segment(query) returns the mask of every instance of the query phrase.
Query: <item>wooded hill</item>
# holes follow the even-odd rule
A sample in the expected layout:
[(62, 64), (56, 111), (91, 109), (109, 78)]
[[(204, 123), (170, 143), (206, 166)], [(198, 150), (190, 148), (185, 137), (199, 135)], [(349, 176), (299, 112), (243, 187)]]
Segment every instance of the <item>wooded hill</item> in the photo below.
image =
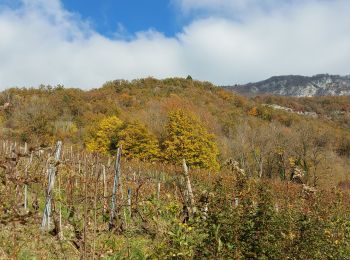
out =
[[(349, 97), (333, 97), (311, 98), (256, 97), (251, 99), (231, 93), (206, 82), (201, 82), (190, 79), (173, 78), (162, 80), (148, 78), (130, 81), (122, 80), (107, 82), (100, 88), (86, 91), (58, 86), (41, 86), (37, 88), (14, 88), (3, 91), (0, 95), (0, 104), (4, 104), (1, 113), (1, 135), (3, 139), (16, 140), (20, 143), (27, 142), (33, 145), (51, 145), (58, 139), (77, 146), (84, 146), (94, 151), (114, 154), (118, 142), (125, 144), (129, 159), (154, 160), (174, 164), (179, 163), (186, 151), (190, 166), (217, 170), (229, 159), (235, 159), (250, 176), (289, 179), (294, 167), (299, 167), (305, 172), (306, 182), (312, 185), (335, 185), (348, 179), (350, 149), (349, 116)], [(272, 108), (265, 104), (277, 104), (301, 111), (314, 111), (320, 116), (315, 118)], [(182, 136), (192, 141), (176, 156), (171, 156), (183, 143), (175, 138), (174, 131), (183, 131)], [(207, 149), (204, 153), (198, 158), (198, 152)], [(135, 149), (143, 144), (145, 149)], [(181, 123), (181, 129), (173, 129)], [(333, 110), (333, 117), (329, 116)], [(173, 146), (176, 142), (180, 146)]]
[(179, 78), (160, 80), (148, 78), (139, 80), (107, 82), (102, 88), (87, 91), (46, 86), (38, 88), (9, 89), (1, 93), (0, 188), (0, 259), (89, 259), (94, 258), (125, 259), (350, 259), (349, 163), (350, 151), (347, 98), (329, 98), (291, 99), (263, 96), (250, 99), (230, 93), (209, 83)]

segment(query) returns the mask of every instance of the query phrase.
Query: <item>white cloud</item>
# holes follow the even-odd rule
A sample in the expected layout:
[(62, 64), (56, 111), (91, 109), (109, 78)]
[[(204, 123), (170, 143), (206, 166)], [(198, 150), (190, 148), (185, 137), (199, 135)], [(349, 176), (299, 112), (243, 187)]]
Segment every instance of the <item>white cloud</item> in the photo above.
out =
[(0, 12), (0, 89), (14, 85), (21, 86), (36, 86), (41, 83), (48, 84), (61, 84), (86, 88), (99, 86), (106, 81), (118, 78), (136, 78), (149, 76), (166, 77), (177, 75), (182, 75), (181, 49), (177, 40), (165, 37), (157, 32), (151, 31), (138, 33), (132, 41), (109, 39), (92, 30), (89, 25), (83, 22), (76, 16), (62, 9), (58, 0), (25, 0), (23, 7), (17, 10), (6, 9)]
[[(248, 13), (253, 14), (257, 12), (267, 11), (273, 9), (278, 9), (289, 8), (295, 5), (303, 2), (308, 2), (304, 0), (173, 0), (173, 3), (179, 7), (184, 14), (188, 14), (194, 12), (205, 12), (208, 14), (215, 14), (221, 16), (234, 16), (237, 18), (242, 18), (242, 16), (246, 16)], [(318, 1), (316, 0), (307, 0), (310, 1)]]
[(195, 10), (202, 9), (209, 9), (212, 11), (216, 9), (229, 8), (235, 8), (239, 10), (245, 9), (245, 8), (254, 6), (254, 7), (258, 5), (269, 4), (272, 2), (278, 2), (275, 0), (174, 0), (176, 4), (177, 4), (185, 11)]
[[(272, 3), (276, 4), (277, 0), (220, 0), (177, 0), (183, 9), (186, 3), (188, 9), (206, 9), (206, 18), (194, 19), (175, 37), (167, 37), (155, 31), (139, 32), (131, 39), (125, 40), (121, 37), (110, 39), (101, 35), (92, 29), (88, 22), (81, 20), (78, 15), (66, 12), (58, 0), (24, 0), (20, 8), (0, 8), (0, 89), (12, 86), (36, 86), (40, 84), (61, 84), (86, 88), (97, 87), (106, 81), (121, 78), (131, 79), (149, 76), (161, 77), (184, 76), (191, 74), (194, 78), (211, 81), (217, 84), (231, 84), (259, 80), (273, 75), (288, 74), (313, 74), (325, 72), (343, 74), (349, 74), (350, 60), (350, 2), (343, 0), (318, 0), (310, 1), (288, 0), (288, 6), (279, 4), (274, 9)], [(230, 5), (240, 7), (238, 12), (242, 19), (238, 22), (227, 13), (222, 14), (214, 3), (222, 4), (222, 9)], [(250, 8), (256, 11), (246, 14)], [(269, 5), (268, 11), (261, 7)]]
[(350, 3), (346, 1), (333, 1), (333, 3), (321, 2), (300, 5), (296, 8), (285, 10), (281, 12), (271, 12), (267, 15), (263, 12), (242, 22), (238, 23), (228, 19), (216, 18), (209, 18), (193, 22), (185, 31), (181, 37), (191, 57), (193, 75), (203, 75), (215, 82), (225, 83), (243, 82), (260, 80), (273, 75), (290, 74), (300, 74), (307, 75), (327, 72), (332, 73), (349, 74), (350, 56), (350, 18), (348, 14), (350, 10)]

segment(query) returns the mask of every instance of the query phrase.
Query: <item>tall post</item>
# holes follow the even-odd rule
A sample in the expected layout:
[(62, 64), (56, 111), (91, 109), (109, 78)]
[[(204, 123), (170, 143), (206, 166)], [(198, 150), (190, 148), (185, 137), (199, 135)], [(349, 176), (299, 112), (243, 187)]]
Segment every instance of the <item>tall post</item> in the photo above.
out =
[(186, 184), (187, 191), (188, 197), (189, 207), (192, 213), (196, 213), (194, 212), (196, 211), (194, 198), (191, 184), (189, 176), (188, 168), (186, 162), (184, 158), (183, 160), (183, 167)]
[(161, 185), (160, 180), (158, 180), (157, 185), (157, 199), (161, 198), (160, 197), (160, 193)]
[[(28, 206), (28, 188), (27, 181), (24, 187), (24, 209), (27, 210)], [(26, 166), (25, 167), (25, 177), (27, 180), (28, 176), (28, 170), (32, 162), (33, 156), (33, 152), (31, 152), (29, 160)], [(25, 142), (25, 154), (27, 154), (27, 146)]]
[(58, 162), (59, 164), (61, 153), (62, 147), (62, 143), (63, 142), (59, 141), (57, 143), (54, 157), (49, 164), (48, 175), (48, 186), (46, 195), (46, 199), (43, 216), (41, 228), (42, 227), (43, 230), (47, 225), (48, 230), (50, 226), (51, 205), (52, 195), (57, 167)]
[(239, 199), (238, 198), (234, 198), (234, 206), (237, 207), (239, 206)]
[[(78, 176), (80, 182), (81, 180), (81, 161), (79, 158), (78, 167)], [(75, 187), (78, 187), (78, 182), (76, 177), (75, 183)]]
[(129, 215), (130, 219), (132, 214), (131, 201), (131, 188), (128, 188), (128, 201)]
[(188, 167), (186, 163), (185, 159), (183, 159), (183, 166), (184, 174), (186, 181), (186, 186), (189, 198), (189, 201), (192, 207), (194, 204), (194, 198), (191, 184), (188, 171)]
[(104, 214), (107, 210), (107, 192), (106, 175), (106, 169), (105, 165), (102, 165), (103, 182), (103, 212)]
[(61, 200), (62, 202), (61, 193), (61, 177), (59, 174), (58, 179), (58, 184), (59, 188), (58, 186), (59, 204), (59, 236), (61, 240), (63, 238), (62, 227), (62, 204)]
[[(25, 184), (24, 189), (24, 209), (27, 210), (27, 201), (28, 203), (27, 196), (27, 184)], [(29, 162), (25, 167), (25, 178), (29, 177), (28, 176), (28, 172)], [(25, 141), (24, 150), (24, 154), (27, 154), (27, 144)]]
[(113, 188), (111, 206), (111, 212), (109, 226), (109, 230), (112, 230), (114, 226), (114, 221), (116, 206), (116, 194), (117, 192), (120, 175), (120, 169), (121, 158), (122, 148), (120, 147), (118, 147), (117, 152), (117, 157), (115, 163), (115, 172)]

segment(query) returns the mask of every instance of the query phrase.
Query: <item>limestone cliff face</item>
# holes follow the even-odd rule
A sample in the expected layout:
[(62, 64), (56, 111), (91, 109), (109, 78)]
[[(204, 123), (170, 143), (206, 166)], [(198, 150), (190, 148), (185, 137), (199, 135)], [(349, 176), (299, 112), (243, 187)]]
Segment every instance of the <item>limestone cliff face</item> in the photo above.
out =
[(249, 83), (244, 85), (226, 86), (225, 88), (229, 89), (242, 94), (252, 95), (267, 94), (304, 97), (313, 96), (339, 96), (350, 95), (350, 76), (344, 76), (324, 74), (321, 74), (310, 77), (296, 75), (278, 76), (272, 77), (266, 80), (254, 83)]

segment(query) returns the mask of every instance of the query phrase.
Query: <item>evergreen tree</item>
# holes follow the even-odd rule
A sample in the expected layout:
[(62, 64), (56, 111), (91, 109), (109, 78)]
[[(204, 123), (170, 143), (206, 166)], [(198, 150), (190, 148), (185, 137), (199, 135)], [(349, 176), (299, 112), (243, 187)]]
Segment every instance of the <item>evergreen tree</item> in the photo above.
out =
[(172, 163), (179, 163), (183, 158), (191, 166), (197, 168), (204, 168), (216, 170), (220, 167), (217, 160), (218, 152), (217, 144), (214, 141), (214, 136), (208, 133), (207, 131), (196, 117), (191, 113), (180, 110), (175, 110), (177, 111), (170, 112), (168, 116), (168, 123), (166, 127), (167, 132), (167, 136), (163, 144), (164, 148), (164, 156), (166, 160)]

